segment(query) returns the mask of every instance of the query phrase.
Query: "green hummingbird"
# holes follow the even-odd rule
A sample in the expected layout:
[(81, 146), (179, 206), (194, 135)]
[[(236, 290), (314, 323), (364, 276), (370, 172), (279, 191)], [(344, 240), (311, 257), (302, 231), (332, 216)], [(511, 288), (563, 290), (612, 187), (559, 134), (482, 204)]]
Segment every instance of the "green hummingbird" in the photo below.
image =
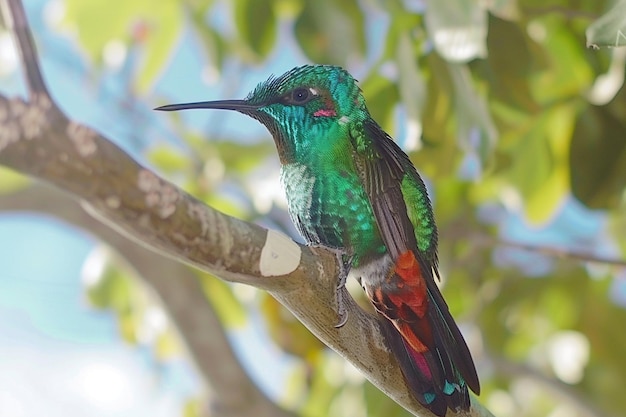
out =
[[(342, 254), (344, 269), (359, 280), (379, 316), (388, 345), (400, 364), (405, 380), (416, 400), (435, 414), (443, 417), (448, 410), (468, 410), (470, 406), (468, 387), (477, 394), (480, 390), (479, 381), (470, 352), (435, 282), (439, 275), (437, 265), (437, 230), (430, 201), (424, 183), (410, 159), (370, 115), (361, 91), (353, 77), (341, 67), (322, 65), (304, 65), (261, 83), (243, 100), (227, 100), (168, 105), (156, 110), (213, 109), (234, 110), (254, 118), (266, 126), (275, 141), (281, 164), (281, 181), (286, 194), (290, 216), (307, 243), (328, 247)], [(346, 273), (340, 277), (340, 286), (345, 283)], [(347, 317), (339, 317), (344, 324)]]

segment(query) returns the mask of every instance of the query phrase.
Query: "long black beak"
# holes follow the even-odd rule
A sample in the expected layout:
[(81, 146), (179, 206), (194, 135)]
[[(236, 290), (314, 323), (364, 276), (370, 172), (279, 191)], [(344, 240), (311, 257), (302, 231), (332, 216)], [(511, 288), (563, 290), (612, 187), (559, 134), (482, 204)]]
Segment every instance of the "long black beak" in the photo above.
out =
[(245, 113), (257, 110), (258, 106), (250, 104), (247, 100), (220, 100), (218, 101), (212, 101), (189, 103), (167, 105), (155, 108), (155, 110), (164, 111), (173, 111), (193, 109), (214, 109), (233, 110), (243, 112)]

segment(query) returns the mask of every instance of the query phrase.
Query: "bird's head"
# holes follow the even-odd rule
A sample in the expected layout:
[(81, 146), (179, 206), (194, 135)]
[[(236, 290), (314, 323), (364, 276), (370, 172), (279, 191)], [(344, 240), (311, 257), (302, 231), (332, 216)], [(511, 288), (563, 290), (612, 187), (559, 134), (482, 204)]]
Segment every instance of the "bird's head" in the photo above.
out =
[(244, 100), (227, 100), (168, 105), (156, 109), (168, 111), (191, 109), (217, 109), (234, 110), (257, 119), (267, 127), (274, 138), (282, 163), (291, 162), (295, 156), (314, 151), (316, 145), (321, 146), (318, 142), (345, 133), (351, 126), (369, 117), (361, 91), (353, 77), (346, 71), (339, 67), (322, 65), (308, 65), (295, 68), (278, 77), (270, 77), (267, 81), (260, 83)]

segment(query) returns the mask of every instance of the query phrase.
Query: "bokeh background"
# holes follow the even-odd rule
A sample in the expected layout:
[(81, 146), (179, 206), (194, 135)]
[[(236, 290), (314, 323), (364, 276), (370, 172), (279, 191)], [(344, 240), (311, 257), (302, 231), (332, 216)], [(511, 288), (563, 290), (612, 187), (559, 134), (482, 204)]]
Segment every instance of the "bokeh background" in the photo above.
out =
[[(405, 148), (429, 185), (439, 226), (443, 292), (474, 354), (484, 391), (479, 400), (498, 416), (624, 416), (626, 376), (626, 97), (624, 86), (625, 49), (601, 47), (624, 42), (625, 1), (443, 0), (436, 1), (306, 0), (125, 0), (27, 0), (25, 5), (50, 91), (65, 112), (74, 119), (97, 129), (145, 164), (220, 211), (285, 232), (301, 242), (286, 214), (274, 145), (263, 127), (241, 115), (222, 112), (156, 113), (151, 108), (168, 103), (244, 97), (258, 82), (304, 63), (342, 64), (359, 80), (373, 117)], [(0, 210), (0, 416), (209, 416), (210, 398), (201, 376), (184, 351), (185, 334), (175, 330), (162, 304), (147, 284), (86, 230), (78, 230), (52, 217)], [(226, 327), (233, 348), (254, 382), (277, 404), (301, 416), (365, 415), (403, 416), (408, 414), (364, 380), (358, 373), (316, 339), (264, 292), (202, 276), (202, 285)], [(25, 87), (9, 33), (0, 31), (0, 89), (4, 95), (24, 95)], [(0, 208), (11, 193), (32, 186), (30, 180), (0, 168)], [(602, 48), (585, 48), (588, 41)]]

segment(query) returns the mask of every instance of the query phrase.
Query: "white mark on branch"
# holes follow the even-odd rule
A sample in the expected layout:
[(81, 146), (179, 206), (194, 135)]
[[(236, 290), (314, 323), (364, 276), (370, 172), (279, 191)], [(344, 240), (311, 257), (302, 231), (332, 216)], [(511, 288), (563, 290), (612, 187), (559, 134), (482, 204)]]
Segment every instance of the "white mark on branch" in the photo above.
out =
[(95, 140), (96, 134), (93, 130), (81, 124), (71, 121), (70, 120), (66, 131), (68, 136), (73, 143), (80, 156), (85, 157), (91, 156), (97, 152), (97, 146)]
[(206, 236), (211, 226), (214, 221), (214, 216), (210, 216), (211, 212), (207, 210), (205, 206), (199, 203), (195, 202), (190, 202), (187, 206), (187, 211), (190, 218), (197, 220), (200, 224), (200, 236)]
[(159, 187), (159, 180), (157, 176), (148, 170), (143, 169), (139, 171), (138, 177), (138, 181), (137, 185), (140, 190), (146, 193), (152, 192)]
[(260, 271), (263, 276), (277, 276), (289, 274), (295, 270), (300, 263), (302, 252), (298, 244), (282, 233), (268, 229), (266, 240), (261, 252), (260, 259)]
[(231, 251), (234, 245), (234, 241), (233, 234), (229, 227), (229, 222), (227, 221), (225, 216), (214, 216), (213, 220), (213, 224), (215, 228), (209, 230), (213, 230), (213, 233), (211, 237), (212, 240), (219, 242), (222, 249), (222, 254), (230, 254)]
[(35, 96), (28, 106), (19, 99), (11, 100), (12, 113), (18, 118), (19, 122), (18, 122), (22, 130), (24, 139), (29, 140), (39, 137), (48, 123), (46, 117), (46, 113), (50, 106), (49, 99), (41, 96)]
[(118, 209), (121, 205), (121, 201), (119, 197), (117, 196), (110, 196), (106, 197), (105, 202), (108, 207), (112, 209)]
[(0, 120), (3, 124), (3, 128), (0, 132), (0, 150), (11, 144), (16, 142), (21, 139), (28, 140), (38, 138), (48, 125), (47, 112), (51, 107), (51, 103), (48, 97), (39, 95), (35, 95), (29, 104), (25, 103), (21, 98), (14, 98), (4, 103), (0, 108)]
[(137, 184), (139, 189), (146, 194), (145, 201), (147, 206), (156, 208), (160, 218), (165, 219), (172, 215), (176, 210), (176, 204), (180, 196), (176, 188), (158, 178), (155, 174), (148, 170), (143, 169), (139, 171)]
[[(233, 236), (233, 232), (230, 228), (230, 223), (222, 216), (218, 215), (212, 210), (200, 202), (190, 202), (187, 206), (188, 216), (198, 221), (200, 229), (199, 235), (213, 244), (220, 245), (223, 256), (229, 255), (235, 243)], [(205, 240), (197, 238), (195, 240), (201, 243)]]

